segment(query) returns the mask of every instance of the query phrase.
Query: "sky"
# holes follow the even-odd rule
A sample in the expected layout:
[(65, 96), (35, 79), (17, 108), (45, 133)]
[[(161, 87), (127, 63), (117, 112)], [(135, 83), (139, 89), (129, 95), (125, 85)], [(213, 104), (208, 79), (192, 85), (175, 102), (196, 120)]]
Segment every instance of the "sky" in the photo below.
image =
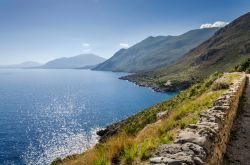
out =
[(250, 0), (0, 0), (0, 64), (10, 64), (19, 63), (25, 61), (35, 61), (44, 63), (55, 58), (74, 56), (80, 54), (92, 53), (107, 58), (111, 57), (115, 52), (122, 48), (126, 48), (133, 45), (149, 36), (168, 35), (178, 35), (192, 29), (205, 28), (225, 24), (250, 11)]

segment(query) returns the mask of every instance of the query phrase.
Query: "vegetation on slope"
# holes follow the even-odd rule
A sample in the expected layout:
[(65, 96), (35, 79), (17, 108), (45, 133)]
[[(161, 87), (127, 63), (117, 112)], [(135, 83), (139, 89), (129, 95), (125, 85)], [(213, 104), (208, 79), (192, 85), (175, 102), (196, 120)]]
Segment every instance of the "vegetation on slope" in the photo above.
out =
[(219, 28), (212, 28), (210, 29), (200, 29), (192, 30), (181, 35), (177, 36), (161, 36), (153, 37), (151, 36), (147, 38), (133, 46), (127, 49), (122, 49), (115, 53), (113, 57), (102, 63), (98, 65), (95, 69), (98, 70), (114, 71), (127, 72), (131, 72), (135, 73), (136, 72), (147, 71), (159, 68), (164, 67), (173, 63), (182, 56), (186, 53), (193, 48), (197, 46), (213, 35)]
[[(127, 76), (122, 78), (136, 83), (143, 86), (149, 86), (157, 90), (167, 91), (172, 90), (179, 90), (185, 88), (191, 84), (196, 82), (206, 77), (212, 73), (216, 71), (228, 71), (232, 70), (232, 67), (250, 57), (250, 13), (247, 13), (230, 23), (230, 24), (219, 30), (209, 39), (197, 47), (186, 54), (175, 64), (155, 71), (136, 74)], [(168, 81), (172, 81), (171, 86), (165, 84)]]
[(250, 58), (247, 59), (240, 64), (235, 66), (234, 71), (243, 72), (250, 73)]
[[(184, 129), (188, 124), (192, 124), (197, 122), (200, 113), (204, 110), (212, 106), (213, 102), (222, 94), (225, 89), (212, 90), (213, 86), (216, 85), (215, 80), (223, 75), (216, 73), (200, 83), (199, 83), (180, 93), (175, 97), (168, 101), (159, 104), (150, 108), (127, 119), (119, 129), (116, 135), (111, 136), (104, 142), (98, 144), (92, 149), (88, 150), (82, 154), (68, 157), (63, 160), (58, 159), (51, 164), (59, 164), (76, 165), (80, 164), (95, 165), (108, 165), (112, 163), (117, 164), (146, 164), (148, 159), (157, 147), (161, 144), (165, 144), (172, 143), (175, 138), (176, 131), (180, 129)], [(225, 74), (223, 80), (224, 81), (230, 84), (233, 80), (238, 79), (240, 75), (236, 73), (231, 74)], [(156, 117), (157, 112), (168, 111), (168, 116), (162, 119), (157, 121)]]

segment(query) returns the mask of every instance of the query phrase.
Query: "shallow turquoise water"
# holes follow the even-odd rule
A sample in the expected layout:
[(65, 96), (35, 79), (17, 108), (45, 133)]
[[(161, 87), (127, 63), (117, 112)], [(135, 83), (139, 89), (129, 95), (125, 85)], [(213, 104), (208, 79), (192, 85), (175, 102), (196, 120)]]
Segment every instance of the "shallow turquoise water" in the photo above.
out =
[(115, 121), (123, 119), (157, 103), (172, 97), (177, 93), (157, 93), (147, 88), (142, 88), (123, 80), (117, 79), (125, 73), (118, 73), (83, 70), (12, 70), (0, 70), (0, 165), (11, 164), (19, 165), (28, 164), (32, 165), (37, 164), (47, 164), (57, 157), (63, 157), (69, 154), (78, 153), (95, 144), (98, 138), (95, 133), (95, 131)]

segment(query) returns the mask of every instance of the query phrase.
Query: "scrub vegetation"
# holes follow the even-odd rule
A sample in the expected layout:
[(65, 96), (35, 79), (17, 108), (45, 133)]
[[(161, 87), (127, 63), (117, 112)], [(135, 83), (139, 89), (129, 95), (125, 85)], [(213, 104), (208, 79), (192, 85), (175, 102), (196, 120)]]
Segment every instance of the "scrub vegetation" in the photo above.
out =
[[(214, 101), (226, 90), (224, 87), (213, 90), (214, 86), (218, 83), (217, 79), (219, 78), (230, 84), (236, 79), (238, 79), (240, 75), (237, 73), (224, 74), (216, 73), (205, 80), (192, 86), (186, 90), (181, 92), (176, 96), (170, 100), (156, 105), (150, 108), (127, 119), (120, 129), (118, 134), (111, 137), (104, 142), (98, 144), (93, 148), (88, 150), (82, 154), (77, 155), (65, 158), (64, 160), (57, 159), (53, 164), (59, 164), (76, 165), (80, 164), (97, 165), (124, 164), (147, 164), (147, 161), (157, 147), (161, 144), (170, 144), (176, 139), (175, 135), (178, 130), (186, 128), (187, 125), (194, 124), (198, 121), (200, 113), (204, 110), (211, 107)], [(169, 111), (168, 115), (164, 118), (157, 120), (157, 113), (164, 111)]]

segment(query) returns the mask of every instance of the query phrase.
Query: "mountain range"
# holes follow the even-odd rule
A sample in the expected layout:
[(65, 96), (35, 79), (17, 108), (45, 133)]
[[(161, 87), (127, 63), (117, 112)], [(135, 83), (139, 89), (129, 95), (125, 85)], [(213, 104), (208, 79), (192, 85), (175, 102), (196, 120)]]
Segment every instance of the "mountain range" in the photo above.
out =
[(27, 61), (19, 64), (5, 65), (0, 65), (0, 68), (14, 68), (12, 69), (17, 68), (29, 68), (38, 67), (42, 65), (43, 64), (41, 64), (37, 62), (31, 61)]
[(132, 72), (136, 73), (137, 72), (148, 71), (160, 68), (165, 67), (172, 64), (190, 50), (203, 42), (213, 35), (219, 28), (206, 28), (204, 29), (197, 29), (189, 31), (181, 35), (175, 36), (159, 36), (155, 37), (151, 36), (138, 43), (131, 47), (127, 49), (122, 49), (115, 53), (111, 58), (95, 67), (94, 70), (100, 70), (120, 72)]
[(31, 61), (24, 62), (19, 64), (7, 65), (0, 65), (0, 68), (14, 68), (37, 69), (80, 69), (89, 69), (95, 67), (96, 65), (101, 63), (105, 61), (106, 59), (102, 57), (92, 54), (81, 54), (76, 56), (70, 57), (64, 57), (55, 59), (47, 62), (48, 63), (42, 64), (37, 62)]
[(231, 23), (217, 31), (213, 36), (195, 48), (191, 50), (182, 57), (174, 64), (157, 70), (135, 74), (123, 77), (122, 78), (136, 83), (143, 86), (148, 86), (161, 91), (179, 90), (185, 88), (191, 84), (198, 81), (214, 72), (219, 71), (231, 71), (234, 66), (240, 63), (250, 57), (250, 12), (231, 22)]
[(65, 57), (52, 60), (41, 66), (38, 68), (49, 69), (68, 69), (87, 68), (92, 67), (96, 65), (105, 61), (106, 59), (96, 55), (92, 54), (83, 54), (79, 55), (67, 58)]

